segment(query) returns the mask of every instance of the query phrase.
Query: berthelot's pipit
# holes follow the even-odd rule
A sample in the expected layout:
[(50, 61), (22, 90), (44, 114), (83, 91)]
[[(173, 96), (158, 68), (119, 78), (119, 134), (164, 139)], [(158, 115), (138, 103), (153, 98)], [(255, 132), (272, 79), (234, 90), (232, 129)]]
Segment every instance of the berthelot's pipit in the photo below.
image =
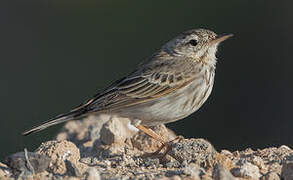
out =
[(112, 84), (81, 105), (65, 114), (62, 114), (42, 124), (24, 132), (23, 135), (27, 135), (39, 131), (56, 124), (71, 120), (76, 119), (95, 113), (106, 113), (130, 119), (132, 124), (140, 130), (144, 132), (160, 142), (164, 145), (169, 144), (148, 127), (176, 121), (186, 117), (199, 109), (209, 96), (212, 90), (214, 80), (216, 64), (216, 52), (219, 44), (233, 35), (218, 35), (209, 30), (203, 29), (193, 29), (182, 33), (167, 43), (160, 49), (150, 57), (138, 65), (136, 69), (126, 76)]

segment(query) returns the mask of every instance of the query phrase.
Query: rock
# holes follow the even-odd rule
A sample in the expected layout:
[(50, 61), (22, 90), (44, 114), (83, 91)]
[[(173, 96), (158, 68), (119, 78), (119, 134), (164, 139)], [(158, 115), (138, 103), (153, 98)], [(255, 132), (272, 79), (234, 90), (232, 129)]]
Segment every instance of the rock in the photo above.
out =
[(204, 167), (214, 160), (214, 157), (217, 153), (213, 146), (207, 141), (203, 139), (195, 139), (191, 138), (193, 139), (185, 139), (179, 142), (174, 143), (172, 144), (172, 148), (169, 153), (170, 155), (180, 162), (187, 161), (187, 163), (195, 163)]
[(49, 141), (41, 144), (41, 145), (37, 150), (37, 152), (43, 155), (45, 155), (51, 158), (50, 164), (49, 167), (51, 171), (55, 174), (65, 174), (67, 170), (66, 168), (65, 161), (66, 160), (70, 161), (72, 163), (77, 166), (79, 162), (78, 162), (80, 158), (80, 153), (78, 148), (71, 142), (65, 140), (63, 141)]
[(66, 123), (64, 127), (58, 135), (57, 134), (56, 140), (60, 141), (63, 140), (67, 140), (75, 143), (78, 147), (83, 144), (87, 142), (92, 142), (92, 143), (96, 140), (100, 138), (100, 132), (102, 127), (106, 122), (110, 120), (111, 116), (103, 114), (102, 114), (94, 116), (95, 115), (93, 115), (79, 121), (70, 121)]
[(93, 115), (85, 118), (85, 119), (77, 121), (71, 121), (67, 122), (61, 132), (56, 136), (56, 140), (60, 141), (65, 140), (67, 140), (73, 142), (79, 149), (82, 156), (83, 157), (94, 156), (96, 152), (96, 147), (100, 145), (102, 143), (100, 139), (101, 134), (101, 130), (104, 124), (109, 121), (112, 117), (112, 116), (104, 114), (101, 114), (97, 115)]
[(70, 176), (79, 177), (81, 176), (81, 174), (79, 170), (76, 166), (75, 164), (70, 161), (66, 159), (65, 162), (66, 170), (67, 170), (66, 174)]
[(226, 169), (221, 165), (217, 164), (214, 168), (213, 175), (213, 179), (216, 180), (236, 180), (236, 178)]
[(86, 180), (100, 180), (101, 179), (99, 171), (95, 168), (93, 167), (89, 168), (86, 172)]
[(183, 169), (184, 174), (188, 175), (189, 176), (193, 179), (200, 179), (200, 175), (202, 172), (202, 171), (198, 165), (193, 163), (192, 163), (188, 165)]
[(118, 118), (114, 116), (112, 116), (109, 121), (108, 121), (102, 126), (100, 134), (100, 138), (103, 143), (107, 145), (110, 145), (114, 143), (118, 144), (122, 144), (125, 142), (126, 138), (131, 138), (134, 134), (138, 132), (138, 128), (137, 130), (133, 125), (132, 127), (130, 120), (126, 118)]
[(262, 172), (264, 175), (267, 171), (267, 169), (265, 165), (263, 160), (258, 156), (251, 156), (251, 158), (249, 160), (250, 162), (258, 167), (261, 173)]
[(280, 176), (275, 172), (271, 171), (273, 172), (270, 172), (261, 177), (260, 180), (280, 180)]
[(241, 160), (237, 162), (238, 167), (231, 169), (232, 174), (237, 177), (248, 178), (255, 179), (259, 179), (261, 175), (259, 172), (259, 168), (255, 165), (251, 164), (251, 163), (246, 161), (243, 159), (241, 159)]
[(293, 178), (293, 162), (292, 160), (288, 160), (284, 162), (283, 165), (281, 173), (281, 177), (285, 180), (292, 180)]
[(173, 176), (169, 179), (174, 180), (181, 180), (181, 177), (177, 175)]
[[(190, 139), (176, 140), (169, 143), (172, 147), (165, 158), (163, 155), (167, 148), (163, 149), (157, 156), (151, 153), (155, 151), (162, 145), (141, 131), (136, 134), (136, 129), (129, 125), (129, 120), (106, 115), (90, 116), (82, 121), (72, 121), (67, 123), (60, 134), (57, 135), (57, 141), (50, 141), (42, 144), (36, 153), (50, 157), (49, 167), (46, 171), (38, 172), (34, 175), (26, 176), (23, 172), (22, 176), (18, 176), (8, 167), (0, 167), (0, 179), (7, 178), (41, 179), (47, 180), (60, 179), (70, 180), (91, 179), (153, 179), (215, 180), (229, 179), (250, 180), (254, 179), (269, 180), (280, 180), (282, 175), (282, 179), (292, 179), (292, 174), (293, 150), (287, 146), (273, 147), (263, 149), (255, 150), (248, 148), (242, 151), (231, 152), (228, 150), (221, 150), (219, 154), (209, 142), (203, 139)], [(167, 141), (175, 140), (176, 136), (174, 133), (163, 125), (152, 127), (154, 131)]]
[(234, 163), (233, 162), (229, 157), (228, 155), (228, 157), (222, 154), (223, 153), (218, 153), (214, 156), (215, 160), (214, 158), (215, 163), (214, 164), (215, 166), (220, 165), (224, 168), (228, 170), (232, 169), (231, 168), (235, 167)]
[(20, 179), (25, 180), (54, 180), (57, 178), (53, 178), (55, 177), (50, 173), (46, 171), (42, 171), (44, 172), (38, 173), (36, 174), (27, 178), (22, 177), (18, 177), (18, 179), (16, 180)]
[(154, 168), (159, 166), (160, 162), (161, 161), (157, 158), (145, 157), (147, 158), (144, 158), (142, 163), (140, 164), (143, 165), (145, 167), (154, 167)]
[(280, 175), (281, 173), (283, 162), (293, 159), (293, 150), (288, 147), (283, 145), (278, 148), (274, 147), (267, 148), (254, 151), (251, 149), (247, 149), (243, 151), (238, 151), (232, 152), (233, 156), (229, 155), (226, 156), (230, 159), (231, 159), (236, 166), (240, 165), (236, 165), (238, 161), (243, 160), (245, 160), (250, 163), (257, 166), (259, 169), (259, 173), (263, 174), (267, 174), (270, 172), (274, 172)]
[(18, 152), (7, 157), (6, 160), (7, 165), (15, 172), (13, 173), (19, 173), (24, 172), (22, 173), (28, 174), (39, 173), (44, 171), (49, 167), (50, 159), (48, 156), (44, 155), (39, 153), (27, 152), (27, 157), (25, 156), (25, 152)]
[[(148, 135), (143, 132), (139, 131), (131, 140), (133, 146), (139, 150), (145, 152), (155, 152), (162, 144), (159, 142), (155, 140)], [(150, 128), (159, 135), (167, 142), (172, 140), (176, 138), (176, 134), (172, 131), (170, 129), (166, 128), (166, 126), (164, 124), (153, 127)]]
[(69, 178), (65, 180), (80, 180), (80, 178), (76, 177), (67, 177)]
[(285, 145), (281, 145), (279, 148), (280, 150), (287, 151), (291, 151), (291, 148)]
[(229, 157), (233, 157), (233, 153), (232, 153), (228, 150), (224, 150), (226, 149), (222, 150), (221, 151), (220, 153), (225, 156)]
[[(273, 147), (269, 148), (267, 148), (253, 152), (253, 155), (258, 156), (262, 159), (265, 164), (269, 162), (271, 164), (276, 163), (280, 164), (289, 157), (293, 155), (293, 151), (289, 148), (288, 147), (283, 145), (278, 148)], [(250, 154), (252, 154), (251, 152)], [(243, 155), (245, 155), (244, 153)]]

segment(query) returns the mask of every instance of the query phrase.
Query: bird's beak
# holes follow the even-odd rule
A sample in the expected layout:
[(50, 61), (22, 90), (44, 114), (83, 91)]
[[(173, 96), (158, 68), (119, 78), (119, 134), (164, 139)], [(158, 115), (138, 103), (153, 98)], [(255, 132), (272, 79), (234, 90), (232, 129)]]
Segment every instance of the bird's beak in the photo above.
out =
[(217, 44), (228, 39), (229, 38), (233, 36), (233, 34), (219, 34), (221, 35), (217, 35), (217, 37), (209, 43), (213, 44)]

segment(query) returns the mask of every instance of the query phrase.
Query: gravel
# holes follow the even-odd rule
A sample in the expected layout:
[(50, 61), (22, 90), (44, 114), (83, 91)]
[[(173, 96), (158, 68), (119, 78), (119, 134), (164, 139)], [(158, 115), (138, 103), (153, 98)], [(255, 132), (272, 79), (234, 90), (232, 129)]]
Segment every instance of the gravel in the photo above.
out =
[[(100, 116), (87, 118), (82, 121), (74, 121), (68, 122), (54, 140), (42, 143), (38, 149), (33, 152), (27, 152), (27, 157), (24, 152), (15, 153), (7, 157), (4, 163), (0, 163), (0, 179), (40, 179), (49, 180), (62, 179), (75, 180), (84, 179), (88, 180), (113, 179), (171, 179), (178, 180), (182, 179), (195, 180), (232, 180), (236, 179), (243, 180), (259, 179), (264, 180), (293, 180), (293, 150), (287, 146), (273, 147), (262, 149), (253, 150), (249, 148), (242, 151), (231, 152), (227, 150), (216, 151), (210, 142), (204, 139), (182, 139), (171, 143), (171, 148), (164, 148), (159, 154), (152, 154), (162, 145), (141, 132), (135, 133), (135, 130), (129, 128), (127, 119), (122, 119), (105, 115)], [(173, 140), (176, 136), (172, 131), (168, 129), (162, 124), (152, 129), (167, 141)]]

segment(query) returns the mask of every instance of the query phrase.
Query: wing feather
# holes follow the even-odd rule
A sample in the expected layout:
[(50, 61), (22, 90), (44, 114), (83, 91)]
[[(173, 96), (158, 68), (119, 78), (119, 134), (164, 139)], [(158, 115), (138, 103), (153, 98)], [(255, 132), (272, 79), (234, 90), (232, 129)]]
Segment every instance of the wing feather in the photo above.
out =
[[(111, 110), (135, 105), (147, 102), (161, 97), (172, 93), (179, 89), (184, 87), (189, 84), (192, 80), (190, 79), (186, 81), (175, 84), (166, 84), (162, 85), (157, 82), (152, 82), (149, 78), (146, 84), (145, 78), (144, 80), (138, 80), (144, 83), (138, 83), (134, 81), (131, 82), (137, 85), (131, 86), (129, 83), (127, 89), (124, 88), (127, 86), (122, 86), (118, 85), (113, 89), (104, 94), (102, 94), (100, 98), (98, 98), (87, 107), (93, 111), (100, 111), (112, 109)], [(135, 86), (142, 85), (138, 87)], [(124, 80), (127, 81), (127, 79)]]
[(190, 84), (193, 80), (192, 76), (190, 74), (193, 64), (189, 66), (184, 66), (188, 69), (186, 69), (180, 64), (175, 67), (170, 68), (166, 68), (164, 62), (157, 62), (144, 66), (144, 69), (138, 69), (132, 73), (128, 76), (114, 83), (92, 100), (90, 102), (86, 107), (91, 111), (95, 111), (112, 110), (117, 108), (121, 108), (135, 105), (147, 102), (175, 92), (176, 91)]

